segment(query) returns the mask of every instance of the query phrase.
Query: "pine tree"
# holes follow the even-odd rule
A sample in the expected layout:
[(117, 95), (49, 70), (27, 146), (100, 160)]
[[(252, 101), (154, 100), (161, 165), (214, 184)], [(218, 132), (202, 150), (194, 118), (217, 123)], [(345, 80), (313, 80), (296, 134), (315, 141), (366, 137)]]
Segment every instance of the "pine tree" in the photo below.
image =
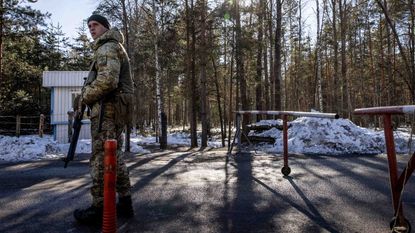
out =
[(87, 28), (86, 21), (84, 21), (81, 27), (77, 28), (78, 32), (77, 33), (77, 37), (72, 39), (74, 42), (70, 44), (68, 43), (69, 50), (67, 56), (67, 70), (76, 70), (80, 71), (89, 69), (89, 65), (92, 60), (92, 51), (90, 47), (91, 43), (87, 35), (88, 33)]
[[(57, 69), (61, 64), (63, 55), (58, 55), (62, 50), (50, 47), (47, 43), (53, 41), (53, 33), (49, 32), (44, 20), (50, 15), (33, 9), (29, 6), (22, 6), (19, 1), (4, 1), (2, 9), (2, 31), (1, 35), (2, 49), (2, 71), (0, 90), (0, 113), (4, 115), (21, 113), (33, 115), (41, 112), (48, 113), (44, 111), (49, 110), (48, 99), (44, 96), (48, 96), (47, 91), (41, 87), (42, 71), (47, 67), (55, 65)], [(50, 59), (51, 55), (54, 59)]]

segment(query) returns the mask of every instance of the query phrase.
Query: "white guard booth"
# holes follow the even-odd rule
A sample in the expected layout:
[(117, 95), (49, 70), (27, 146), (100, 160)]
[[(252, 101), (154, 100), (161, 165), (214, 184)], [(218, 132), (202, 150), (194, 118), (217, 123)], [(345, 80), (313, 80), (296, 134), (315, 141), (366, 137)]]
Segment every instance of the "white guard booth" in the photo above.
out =
[[(81, 89), (84, 82), (84, 77), (87, 77), (89, 71), (43, 71), (43, 80), (42, 85), (45, 87), (51, 88), (51, 124), (53, 128), (53, 136), (56, 141), (60, 143), (69, 143), (68, 132), (68, 111), (73, 111), (73, 106), (72, 106), (75, 96), (81, 93)], [(85, 119), (81, 128), (79, 139), (91, 139), (90, 128), (90, 119)]]

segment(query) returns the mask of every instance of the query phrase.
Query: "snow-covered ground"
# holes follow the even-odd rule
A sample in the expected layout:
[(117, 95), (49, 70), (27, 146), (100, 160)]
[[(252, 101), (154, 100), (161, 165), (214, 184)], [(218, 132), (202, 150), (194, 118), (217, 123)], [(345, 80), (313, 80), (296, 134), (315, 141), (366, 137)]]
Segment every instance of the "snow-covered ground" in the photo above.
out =
[[(34, 135), (15, 137), (0, 135), (0, 161), (26, 161), (47, 159), (60, 158), (65, 158), (70, 145), (71, 144), (60, 144), (53, 140), (52, 135), (45, 135), (42, 139), (38, 135)], [(148, 137), (132, 134), (130, 140), (130, 152), (142, 154), (149, 153), (150, 151), (143, 149), (142, 145), (152, 145), (156, 144), (156, 137), (152, 136)], [(181, 145), (186, 146), (190, 145), (190, 139), (188, 134), (177, 132), (168, 135), (168, 144), (175, 145)], [(77, 144), (76, 153), (91, 153), (91, 139), (83, 140), (79, 140)], [(207, 146), (214, 147), (220, 147), (220, 141), (209, 141)]]
[[(288, 130), (288, 145), (290, 153), (319, 154), (331, 155), (348, 154), (374, 154), (385, 153), (385, 144), (383, 131), (377, 131), (357, 126), (348, 119), (327, 119), (304, 117), (300, 117), (289, 123), (290, 127)], [(65, 157), (70, 144), (59, 144), (49, 135), (40, 138), (38, 135), (15, 137), (4, 136), (0, 135), (0, 160), (9, 161), (25, 161), (55, 158), (60, 158)], [(276, 139), (275, 144), (271, 145), (267, 144), (263, 144), (254, 148), (257, 150), (262, 150), (267, 152), (282, 153), (283, 149), (282, 140), (282, 131), (275, 128), (257, 134), (254, 134), (258, 136), (269, 136)], [(146, 137), (138, 135), (131, 135), (131, 152), (138, 153), (150, 153), (140, 145), (156, 144), (156, 137)], [(414, 150), (407, 145), (411, 135), (407, 132), (401, 131), (395, 131), (394, 134), (397, 153), (407, 153)], [(182, 145), (186, 146), (190, 145), (190, 139), (188, 134), (177, 132), (168, 135), (168, 144), (175, 145)], [(91, 153), (91, 140), (79, 140), (76, 153)], [(212, 140), (208, 142), (208, 146), (213, 147), (221, 147), (220, 138), (216, 140)], [(256, 124), (282, 124), (282, 120), (269, 120), (262, 121)]]

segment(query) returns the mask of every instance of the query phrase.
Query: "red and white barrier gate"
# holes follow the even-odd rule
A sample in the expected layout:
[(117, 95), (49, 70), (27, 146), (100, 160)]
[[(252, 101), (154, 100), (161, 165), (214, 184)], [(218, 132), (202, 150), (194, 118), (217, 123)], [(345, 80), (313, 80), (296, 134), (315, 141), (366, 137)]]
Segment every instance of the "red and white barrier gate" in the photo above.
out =
[(394, 209), (394, 217), (390, 224), (391, 230), (397, 229), (401, 232), (410, 232), (411, 227), (409, 222), (405, 218), (403, 213), (401, 195), (405, 185), (413, 172), (415, 167), (415, 153), (413, 154), (408, 162), (407, 166), (398, 177), (398, 171), (393, 132), (391, 116), (394, 115), (415, 114), (415, 105), (406, 105), (402, 106), (390, 106), (366, 108), (355, 109), (354, 114), (359, 115), (383, 115), (384, 130), (390, 178), (390, 184), (392, 196), (392, 200)]
[[(284, 165), (281, 171), (284, 176), (288, 176), (290, 174), (291, 170), (288, 164), (288, 123), (287, 125), (288, 120), (288, 116), (305, 117), (327, 118), (338, 119), (340, 115), (333, 113), (306, 112), (290, 111), (261, 111), (254, 110), (250, 111), (236, 111), (236, 131), (234, 141), (236, 138), (238, 147), (238, 151), (240, 151), (241, 139), (241, 124), (243, 115), (260, 115), (258, 114), (265, 115), (281, 115), (283, 122), (283, 147)], [(228, 152), (230, 155), (231, 151), (232, 153), (233, 143)]]

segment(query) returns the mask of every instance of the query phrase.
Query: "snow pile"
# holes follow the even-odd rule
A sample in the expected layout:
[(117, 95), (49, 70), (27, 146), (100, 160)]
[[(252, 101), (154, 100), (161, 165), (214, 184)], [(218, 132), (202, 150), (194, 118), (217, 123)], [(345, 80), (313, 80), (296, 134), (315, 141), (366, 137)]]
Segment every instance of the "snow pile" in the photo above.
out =
[[(27, 161), (47, 159), (62, 158), (66, 157), (70, 144), (59, 144), (55, 141), (51, 135), (46, 135), (42, 138), (36, 135), (25, 136), (15, 137), (4, 136), (0, 135), (0, 160), (9, 161)], [(84, 140), (79, 140), (77, 144), (76, 153), (91, 153), (91, 139), (82, 139)], [(140, 146), (131, 142), (130, 147), (130, 152), (135, 153), (149, 153), (149, 151), (144, 149)]]
[[(300, 117), (289, 123), (288, 134), (288, 144), (289, 152), (293, 153), (316, 154), (336, 155), (345, 154), (374, 154), (385, 153), (384, 131), (376, 131), (360, 127), (356, 125), (348, 119), (330, 119), (322, 118)], [(275, 138), (276, 141), (273, 147), (267, 149), (268, 152), (283, 153), (282, 131), (272, 127), (272, 129), (253, 135), (260, 136), (267, 136)], [(396, 149), (397, 153), (408, 153), (408, 142), (410, 135), (407, 133), (396, 131), (394, 134)], [(274, 120), (273, 122), (261, 121), (260, 125), (268, 124), (269, 125), (282, 124), (282, 120)]]
[(51, 136), (46, 135), (42, 138), (35, 136), (28, 136), (14, 137), (4, 136), (0, 135), (0, 160), (12, 161), (33, 160), (38, 160), (46, 158), (51, 158), (60, 157), (59, 153), (60, 153), (59, 145), (54, 141), (53, 141)]

